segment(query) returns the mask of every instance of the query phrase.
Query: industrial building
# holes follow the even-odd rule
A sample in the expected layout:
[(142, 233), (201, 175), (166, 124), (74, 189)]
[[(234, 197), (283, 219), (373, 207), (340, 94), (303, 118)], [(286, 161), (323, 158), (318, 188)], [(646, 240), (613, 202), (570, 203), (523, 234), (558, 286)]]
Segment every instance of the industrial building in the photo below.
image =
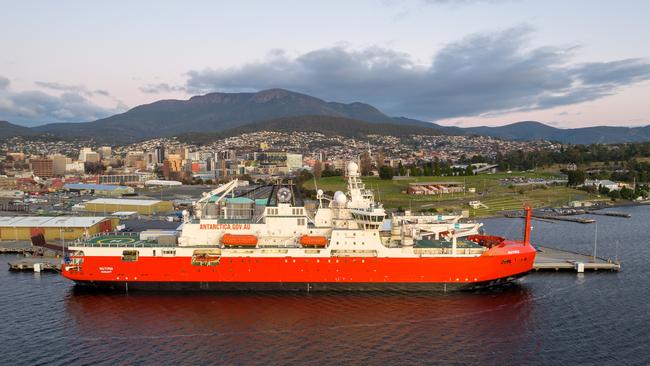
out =
[(103, 213), (110, 213), (118, 211), (132, 211), (146, 215), (166, 213), (173, 211), (173, 206), (171, 202), (167, 201), (143, 199), (126, 199), (104, 198), (98, 198), (85, 203), (84, 207), (84, 211), (88, 212)]
[(121, 196), (125, 194), (133, 194), (135, 190), (131, 187), (115, 185), (101, 184), (72, 183), (68, 184), (65, 184), (63, 188), (68, 191), (75, 192), (90, 192), (97, 195), (108, 196)]
[(55, 217), (35, 216), (22, 216), (10, 217), (0, 217), (0, 240), (29, 240), (34, 236), (41, 234), (44, 235), (45, 240), (73, 240), (85, 235), (92, 235), (97, 233), (114, 231), (119, 222), (119, 218), (95, 217), (79, 217), (61, 216)]
[(439, 195), (453, 193), (463, 193), (465, 189), (464, 183), (460, 182), (424, 182), (422, 183), (409, 183), (407, 190), (407, 193), (411, 195)]

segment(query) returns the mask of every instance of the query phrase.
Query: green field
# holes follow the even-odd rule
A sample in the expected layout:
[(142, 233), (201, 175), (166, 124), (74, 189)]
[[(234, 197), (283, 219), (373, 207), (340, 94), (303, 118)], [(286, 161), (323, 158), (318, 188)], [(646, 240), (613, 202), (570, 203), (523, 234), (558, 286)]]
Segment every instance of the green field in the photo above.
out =
[[(511, 188), (506, 185), (501, 185), (499, 181), (507, 177), (551, 178), (556, 176), (550, 173), (517, 172), (510, 174), (503, 173), (460, 177), (415, 177), (405, 180), (382, 180), (377, 177), (363, 177), (366, 187), (375, 191), (375, 198), (382, 202), (386, 208), (391, 209), (402, 208), (416, 211), (433, 209), (440, 212), (449, 211), (469, 210), (471, 216), (482, 216), (493, 215), (503, 211), (521, 209), (526, 202), (535, 207), (555, 207), (564, 205), (573, 200), (592, 199), (596, 197), (583, 191), (562, 186), (554, 186), (546, 188), (528, 186)], [(411, 182), (464, 182), (467, 188), (476, 188), (476, 193), (436, 195), (408, 195), (404, 193)], [(318, 188), (330, 193), (339, 190), (346, 191), (346, 180), (342, 177), (321, 178), (317, 183)], [(473, 200), (479, 200), (488, 207), (474, 210), (469, 207), (467, 203)], [(310, 180), (304, 183), (303, 187), (311, 190), (315, 189), (314, 181)]]

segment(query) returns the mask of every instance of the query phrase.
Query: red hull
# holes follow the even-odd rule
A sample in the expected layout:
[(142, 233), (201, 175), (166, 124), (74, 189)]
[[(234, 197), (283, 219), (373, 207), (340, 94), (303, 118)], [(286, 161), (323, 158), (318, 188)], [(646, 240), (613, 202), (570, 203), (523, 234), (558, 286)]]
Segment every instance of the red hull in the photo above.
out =
[(524, 274), (531, 270), (536, 255), (533, 246), (510, 242), (505, 245), (491, 249), (478, 257), (432, 257), (408, 258), (340, 257), (322, 258), (296, 257), (275, 258), (263, 257), (222, 257), (218, 265), (208, 266), (192, 265), (190, 257), (140, 257), (137, 262), (123, 262), (120, 257), (100, 257), (86, 256), (80, 269), (65, 267), (63, 273), (65, 277), (75, 281), (99, 284), (104, 283), (176, 283), (270, 284), (292, 283), (321, 284), (441, 284), (460, 284), (487, 283)]

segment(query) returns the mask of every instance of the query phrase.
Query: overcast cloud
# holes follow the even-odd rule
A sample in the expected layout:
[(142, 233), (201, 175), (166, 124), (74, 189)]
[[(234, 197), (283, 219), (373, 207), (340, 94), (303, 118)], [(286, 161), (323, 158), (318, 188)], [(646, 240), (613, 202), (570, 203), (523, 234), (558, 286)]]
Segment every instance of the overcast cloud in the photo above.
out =
[(90, 90), (83, 86), (74, 86), (48, 82), (36, 82), (36, 85), (48, 90), (57, 91), (61, 94), (53, 95), (39, 90), (19, 91), (13, 91), (10, 86), (10, 80), (0, 75), (0, 120), (5, 120), (27, 126), (33, 126), (51, 122), (86, 122), (109, 116), (115, 113), (122, 112), (127, 107), (117, 100), (116, 108), (104, 108), (93, 103), (89, 98), (96, 95), (110, 96), (108, 92), (101, 90)]
[(139, 88), (143, 93), (152, 94), (166, 93), (177, 92), (184, 92), (185, 88), (181, 86), (171, 85), (167, 83), (160, 83), (156, 84), (147, 84)]
[(613, 94), (622, 87), (650, 79), (650, 63), (643, 59), (624, 59), (607, 62), (594, 62), (586, 64), (576, 64), (570, 61), (577, 47), (529, 47), (530, 27), (521, 26), (498, 32), (473, 35), (447, 45), (432, 56), (430, 63), (422, 65), (414, 62), (410, 55), (382, 47), (374, 47), (358, 50), (342, 47), (334, 47), (319, 49), (293, 57), (280, 50), (272, 51), (265, 60), (231, 68), (195, 70), (189, 71), (186, 89), (191, 93), (202, 93), (214, 91), (252, 91), (278, 87), (306, 93), (328, 100), (346, 102), (359, 101), (371, 103), (390, 115), (401, 115), (430, 120), (458, 117), (498, 114), (507, 112), (544, 109), (594, 100)]

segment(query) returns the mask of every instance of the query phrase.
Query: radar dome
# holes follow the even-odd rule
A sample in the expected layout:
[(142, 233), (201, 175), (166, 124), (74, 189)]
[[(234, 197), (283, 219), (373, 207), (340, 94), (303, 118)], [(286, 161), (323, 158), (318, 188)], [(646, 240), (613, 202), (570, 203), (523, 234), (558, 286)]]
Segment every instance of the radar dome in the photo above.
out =
[(323, 196), (324, 192), (322, 189), (318, 189), (317, 194), (318, 198), (319, 197)]
[(339, 205), (343, 205), (347, 202), (347, 198), (345, 194), (341, 191), (336, 191), (333, 198), (334, 198), (334, 201)]
[(356, 174), (358, 171), (358, 165), (354, 162), (349, 162), (347, 166), (348, 175), (349, 174)]

